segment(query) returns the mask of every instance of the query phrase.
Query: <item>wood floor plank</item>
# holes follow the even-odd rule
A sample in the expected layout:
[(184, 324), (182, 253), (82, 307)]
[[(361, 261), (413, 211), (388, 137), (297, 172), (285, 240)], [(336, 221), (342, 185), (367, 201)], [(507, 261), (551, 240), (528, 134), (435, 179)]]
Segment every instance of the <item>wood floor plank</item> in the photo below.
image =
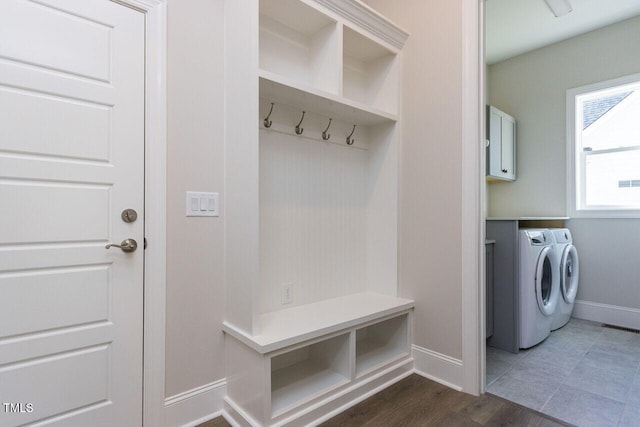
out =
[(459, 413), (454, 412), (450, 412), (436, 421), (431, 425), (434, 427), (483, 427), (482, 424), (478, 423), (471, 419)]
[(197, 427), (231, 427), (231, 425), (221, 416), (214, 419), (198, 425)]
[(384, 425), (384, 414), (391, 412), (397, 405), (393, 402), (388, 400), (377, 394), (366, 400), (367, 405), (357, 405), (325, 422), (322, 426), (329, 427), (339, 427), (347, 425), (353, 425), (351, 426), (362, 425), (373, 426)]
[(506, 406), (505, 402), (492, 396), (486, 395), (486, 394), (479, 397), (472, 397), (472, 401), (463, 407), (458, 411), (461, 415), (470, 419), (482, 425), (484, 425), (499, 411)]

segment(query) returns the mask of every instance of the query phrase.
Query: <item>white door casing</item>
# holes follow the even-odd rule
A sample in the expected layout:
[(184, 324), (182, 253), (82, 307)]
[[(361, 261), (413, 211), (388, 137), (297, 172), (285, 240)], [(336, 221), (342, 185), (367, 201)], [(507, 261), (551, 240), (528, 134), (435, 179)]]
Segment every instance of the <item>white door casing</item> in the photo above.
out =
[[(142, 425), (142, 330), (144, 241), (144, 43), (145, 29), (143, 13), (105, 0), (3, 0), (0, 4), (0, 218), (0, 412), (0, 425), (23, 424), (40, 420), (47, 425)], [(136, 239), (140, 246), (134, 253), (125, 253), (116, 248), (105, 250), (106, 243), (119, 243), (126, 238)], [(128, 207), (138, 211), (138, 221), (124, 223), (119, 214)]]

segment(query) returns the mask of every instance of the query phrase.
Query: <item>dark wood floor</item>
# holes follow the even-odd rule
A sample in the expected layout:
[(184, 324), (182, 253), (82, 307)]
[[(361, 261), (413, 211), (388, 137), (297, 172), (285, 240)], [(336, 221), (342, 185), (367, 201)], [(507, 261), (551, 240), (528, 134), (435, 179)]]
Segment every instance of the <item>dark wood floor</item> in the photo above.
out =
[[(454, 427), (503, 426), (550, 427), (565, 426), (568, 425), (519, 405), (488, 394), (478, 397), (455, 391), (447, 387), (414, 374), (322, 424), (323, 427), (370, 426), (390, 427), (395, 426), (431, 426)], [(197, 427), (226, 427), (230, 425), (220, 417)]]

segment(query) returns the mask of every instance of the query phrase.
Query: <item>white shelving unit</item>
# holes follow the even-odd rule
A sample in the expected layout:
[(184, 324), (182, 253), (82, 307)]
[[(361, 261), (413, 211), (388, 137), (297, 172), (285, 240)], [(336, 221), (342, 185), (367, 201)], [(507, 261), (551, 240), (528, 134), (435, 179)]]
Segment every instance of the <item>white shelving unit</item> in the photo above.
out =
[(412, 361), (409, 350), (413, 301), (398, 297), (397, 256), (398, 99), (401, 49), (407, 34), (358, 0), (238, 0), (225, 5), (226, 74), (227, 78), (225, 149), (226, 179), (225, 199), (226, 311), (224, 325), (227, 359), (227, 410), (241, 424), (272, 425), (291, 420), (306, 423), (362, 394), (409, 372)]

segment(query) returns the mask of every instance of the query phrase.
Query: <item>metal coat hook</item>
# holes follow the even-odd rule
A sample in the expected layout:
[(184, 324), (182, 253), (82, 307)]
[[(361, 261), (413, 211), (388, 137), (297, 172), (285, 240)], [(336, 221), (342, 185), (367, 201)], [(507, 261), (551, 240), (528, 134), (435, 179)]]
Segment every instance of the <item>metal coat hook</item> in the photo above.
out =
[(270, 110), (267, 116), (264, 120), (263, 123), (265, 128), (270, 128), (272, 124), (272, 122), (270, 119), (270, 117), (272, 113), (274, 107), (274, 103), (272, 101), (271, 104)]
[(331, 125), (332, 120), (333, 119), (329, 118), (329, 122), (326, 128), (322, 133), (322, 139), (326, 141), (327, 140), (329, 140), (331, 136), (328, 132), (329, 129)]
[(346, 141), (347, 145), (353, 145), (355, 141), (356, 140), (351, 138), (353, 135), (355, 131), (356, 127), (355, 123), (353, 126), (352, 132), (347, 136)]
[(302, 116), (298, 124), (297, 124), (295, 128), (295, 132), (297, 135), (301, 135), (303, 133), (304, 129), (300, 127), (304, 119), (305, 113), (305, 111), (302, 111)]

